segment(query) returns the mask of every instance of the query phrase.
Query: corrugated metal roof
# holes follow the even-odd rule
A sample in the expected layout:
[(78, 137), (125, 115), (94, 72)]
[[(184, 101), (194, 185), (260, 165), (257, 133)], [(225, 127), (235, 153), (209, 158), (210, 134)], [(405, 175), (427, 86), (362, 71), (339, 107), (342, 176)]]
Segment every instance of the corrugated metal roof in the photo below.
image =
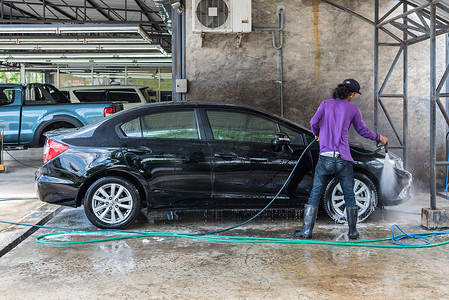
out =
[[(0, 19), (0, 50), (0, 61), (14, 63), (20, 61), (27, 62), (25, 53), (29, 55), (28, 62), (35, 64), (40, 59), (45, 63), (59, 64), (66, 61), (85, 63), (96, 63), (96, 61), (104, 61), (112, 55), (114, 66), (122, 60), (124, 65), (151, 64), (152, 60), (157, 65), (171, 63), (171, 35), (166, 25), (169, 20), (166, 15), (161, 15), (153, 0), (37, 0), (2, 0)], [(74, 43), (60, 43), (71, 39)], [(66, 30), (69, 25), (73, 26), (74, 30)], [(121, 30), (127, 26), (131, 30)], [(91, 53), (91, 57), (81, 54)], [(133, 58), (131, 53), (138, 53)], [(114, 47), (117, 43), (121, 46)]]

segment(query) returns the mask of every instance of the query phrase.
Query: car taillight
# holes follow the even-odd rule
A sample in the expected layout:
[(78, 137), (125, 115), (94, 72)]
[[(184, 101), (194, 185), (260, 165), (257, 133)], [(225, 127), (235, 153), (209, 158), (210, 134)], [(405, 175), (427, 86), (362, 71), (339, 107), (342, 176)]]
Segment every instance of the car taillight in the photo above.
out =
[(106, 117), (108, 115), (115, 113), (116, 111), (114, 107), (106, 107), (104, 110), (104, 117)]
[(44, 147), (44, 163), (45, 163), (50, 160), (57, 156), (69, 148), (69, 146), (49, 139), (48, 138)]

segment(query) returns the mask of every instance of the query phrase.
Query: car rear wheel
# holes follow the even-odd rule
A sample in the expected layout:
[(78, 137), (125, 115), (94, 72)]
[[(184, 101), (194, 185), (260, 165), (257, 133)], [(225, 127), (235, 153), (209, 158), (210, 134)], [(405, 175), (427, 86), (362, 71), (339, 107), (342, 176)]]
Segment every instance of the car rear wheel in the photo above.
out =
[(89, 188), (86, 194), (84, 204), (84, 209), (87, 217), (91, 223), (100, 228), (113, 229), (124, 228), (133, 222), (137, 217), (140, 211), (141, 202), (138, 190), (133, 184), (123, 178), (115, 177), (103, 177), (94, 182)]
[[(378, 202), (378, 197), (377, 190), (374, 184), (366, 175), (359, 173), (354, 173), (354, 189), (356, 204), (358, 208), (358, 221), (361, 222), (368, 218), (373, 213)], [(346, 210), (343, 193), (341, 186), (337, 178), (333, 178), (328, 185), (325, 192), (323, 205), (326, 212), (336, 223), (346, 223)]]

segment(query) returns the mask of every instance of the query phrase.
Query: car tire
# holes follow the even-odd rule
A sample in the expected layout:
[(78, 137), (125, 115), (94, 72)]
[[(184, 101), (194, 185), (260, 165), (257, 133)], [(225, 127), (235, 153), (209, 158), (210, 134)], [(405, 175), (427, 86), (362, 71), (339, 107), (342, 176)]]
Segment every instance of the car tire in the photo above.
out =
[(108, 229), (116, 229), (123, 228), (131, 224), (137, 217), (140, 212), (141, 204), (140, 194), (134, 184), (123, 178), (107, 176), (99, 179), (92, 184), (87, 191), (84, 202), (84, 207), (85, 213), (90, 222), (99, 228)]
[[(356, 205), (359, 209), (358, 222), (361, 222), (365, 220), (373, 213), (378, 202), (378, 193), (376, 187), (370, 178), (365, 175), (360, 173), (354, 173), (355, 184), (354, 185), (354, 189), (356, 201)], [(331, 219), (338, 223), (344, 223), (347, 221), (346, 212), (343, 194), (340, 184), (337, 178), (333, 178), (328, 184), (325, 191), (323, 203), (324, 209)]]

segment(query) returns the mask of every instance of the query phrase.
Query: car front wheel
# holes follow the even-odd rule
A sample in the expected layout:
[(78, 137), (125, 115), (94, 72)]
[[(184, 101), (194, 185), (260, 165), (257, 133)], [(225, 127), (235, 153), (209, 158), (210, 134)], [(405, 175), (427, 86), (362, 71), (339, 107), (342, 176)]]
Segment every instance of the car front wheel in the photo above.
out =
[[(378, 197), (377, 190), (374, 184), (366, 175), (359, 173), (354, 173), (354, 189), (356, 204), (358, 208), (358, 221), (361, 222), (368, 218), (373, 213), (378, 202)], [(325, 192), (323, 205), (326, 212), (336, 223), (346, 223), (346, 210), (342, 188), (337, 178), (333, 178), (328, 184)]]
[(141, 202), (138, 190), (133, 184), (123, 178), (115, 177), (103, 177), (94, 182), (89, 188), (86, 194), (84, 204), (84, 209), (87, 217), (91, 223), (100, 228), (109, 229), (116, 229), (123, 228), (131, 224), (137, 217), (140, 211)]

